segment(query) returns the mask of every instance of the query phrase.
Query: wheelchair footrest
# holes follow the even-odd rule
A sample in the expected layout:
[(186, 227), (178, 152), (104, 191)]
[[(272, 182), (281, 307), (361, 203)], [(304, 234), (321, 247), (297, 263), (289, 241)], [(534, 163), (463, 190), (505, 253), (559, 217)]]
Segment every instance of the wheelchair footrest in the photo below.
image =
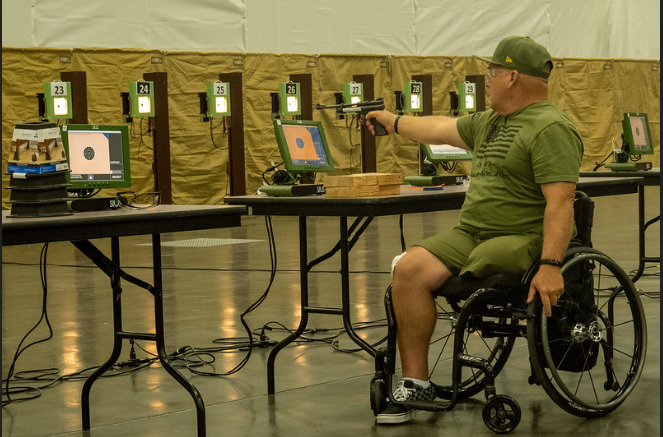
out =
[(406, 408), (417, 410), (436, 412), (450, 411), (455, 406), (456, 402), (441, 401), (411, 401), (395, 402), (395, 404), (400, 405)]

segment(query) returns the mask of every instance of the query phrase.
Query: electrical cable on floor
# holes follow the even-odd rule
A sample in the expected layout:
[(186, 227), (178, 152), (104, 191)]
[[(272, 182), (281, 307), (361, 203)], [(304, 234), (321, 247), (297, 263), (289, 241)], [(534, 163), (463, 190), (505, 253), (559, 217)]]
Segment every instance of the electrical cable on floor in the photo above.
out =
[[(648, 277), (656, 277), (660, 278), (660, 264), (652, 265), (644, 268), (640, 279)], [(660, 299), (660, 287), (654, 291), (646, 291), (640, 288), (637, 288), (639, 295), (653, 299)], [(632, 269), (629, 274), (631, 276), (635, 275), (638, 269)], [(651, 270), (656, 270), (652, 273), (648, 273), (648, 271), (653, 271)]]
[[(253, 348), (257, 347), (262, 348), (274, 346), (278, 343), (266, 336), (265, 331), (276, 330), (269, 324), (275, 324), (284, 331), (290, 333), (295, 331), (280, 323), (273, 321), (266, 324), (260, 329), (251, 331), (244, 318), (248, 314), (258, 308), (266, 298), (270, 290), (277, 272), (277, 257), (275, 240), (270, 216), (265, 216), (270, 252), (271, 267), (269, 284), (262, 296), (240, 315), (240, 320), (248, 335), (247, 337), (241, 337), (219, 338), (212, 341), (220, 347), (198, 348), (187, 346), (181, 347), (168, 357), (175, 366), (186, 368), (194, 374), (202, 376), (226, 376), (236, 373), (244, 367), (250, 358)], [(214, 364), (215, 360), (213, 353), (222, 352), (236, 352), (239, 351), (247, 351), (245, 357), (232, 369), (226, 373), (209, 372), (195, 369), (202, 366)], [(314, 338), (302, 335), (294, 342), (320, 342), (330, 344), (336, 351), (349, 353), (360, 352), (362, 348), (350, 349), (339, 348), (338, 337), (346, 332), (345, 328), (337, 328), (333, 329), (305, 329), (304, 334), (311, 334), (336, 331), (333, 335), (322, 338)], [(369, 322), (360, 322), (353, 324), (353, 329), (357, 330), (382, 327), (386, 327), (386, 319)], [(376, 347), (385, 342), (387, 338), (386, 336), (370, 346)]]
[[(271, 342), (265, 337), (261, 335), (258, 339), (254, 339), (253, 334), (244, 317), (252, 312), (262, 304), (269, 293), (277, 271), (277, 262), (276, 249), (271, 216), (265, 216), (265, 221), (268, 238), (271, 268), (269, 282), (263, 294), (240, 315), (240, 320), (247, 333), (247, 337), (220, 338), (212, 341), (223, 346), (212, 348), (194, 348), (190, 346), (180, 348), (168, 357), (174, 361), (173, 365), (184, 367), (196, 375), (207, 376), (229, 376), (241, 370), (249, 360), (254, 346), (263, 347), (276, 344), (276, 342)], [(246, 354), (236, 366), (227, 372), (221, 373), (196, 370), (195, 367), (211, 364), (215, 361), (212, 352), (227, 352), (246, 349)]]
[[(47, 307), (48, 295), (47, 270), (47, 258), (49, 243), (45, 243), (41, 251), (39, 264), (42, 287), (42, 312), (39, 320), (20, 341), (10, 365), (7, 377), (2, 380), (2, 405), (5, 406), (13, 402), (31, 400), (41, 396), (41, 390), (54, 385), (59, 382), (70, 380), (85, 379), (84, 373), (96, 370), (99, 366), (87, 368), (80, 371), (65, 375), (60, 375), (60, 370), (56, 368), (51, 368), (21, 371), (15, 371), (16, 364), (22, 353), (32, 346), (50, 340), (53, 336), (53, 332), (48, 315)], [(133, 347), (134, 343), (131, 339), (132, 348), (131, 353), (131, 361), (123, 363), (118, 363), (101, 377), (112, 377), (126, 374), (148, 366), (157, 360), (157, 358), (143, 359), (137, 359)], [(47, 337), (32, 342), (24, 346), (23, 345), (32, 332), (36, 330), (42, 322), (46, 323), (49, 332)], [(23, 384), (33, 384), (31, 385), (15, 385), (19, 381)]]
[[(278, 344), (265, 335), (265, 330), (272, 330), (268, 324), (252, 333), (244, 317), (259, 307), (266, 298), (273, 283), (277, 270), (277, 259), (275, 241), (271, 217), (265, 217), (270, 253), (270, 278), (267, 288), (260, 298), (240, 315), (241, 322), (247, 333), (247, 337), (220, 338), (212, 341), (219, 347), (201, 348), (194, 348), (190, 346), (181, 347), (168, 356), (175, 367), (185, 368), (197, 375), (206, 376), (227, 376), (236, 373), (246, 365), (254, 347), (266, 348)], [(99, 366), (91, 367), (66, 375), (60, 375), (59, 369), (55, 368), (14, 372), (14, 367), (19, 356), (30, 346), (49, 340), (53, 335), (47, 312), (46, 256), (48, 247), (48, 242), (41, 251), (40, 266), (43, 294), (42, 316), (35, 326), (25, 335), (18, 347), (7, 378), (2, 381), (5, 385), (3, 389), (3, 406), (15, 401), (34, 399), (41, 395), (41, 390), (62, 381), (86, 379), (86, 373), (96, 370)], [(122, 375), (145, 368), (158, 361), (158, 357), (145, 349), (131, 338), (130, 360), (116, 364), (100, 377), (110, 377)], [(247, 351), (246, 355), (233, 369), (224, 373), (208, 372), (196, 369), (202, 366), (214, 364), (215, 360), (213, 353), (225, 353)], [(336, 331), (334, 335), (323, 338), (310, 338), (303, 335), (298, 342), (321, 342), (329, 344), (336, 350), (342, 352), (358, 352), (362, 349), (343, 349), (338, 346), (338, 337), (346, 332), (343, 327), (333, 329), (311, 329), (306, 332), (311, 334)], [(28, 336), (40, 325), (45, 320), (49, 329), (49, 336), (21, 348)], [(360, 322), (352, 325), (356, 330), (387, 326), (382, 320), (374, 322)], [(20, 381), (35, 384), (42, 383), (38, 386), (10, 386), (10, 382)], [(135, 355), (134, 345), (151, 357), (139, 359)], [(32, 393), (18, 398), (10, 396), (20, 393)], [(373, 344), (374, 348), (385, 341), (386, 337)], [(294, 332), (280, 323), (284, 331)], [(390, 272), (372, 272), (385, 274)]]
[[(364, 349), (359, 348), (347, 349), (339, 347), (339, 341), (338, 339), (341, 335), (346, 333), (346, 329), (342, 327), (340, 328), (313, 328), (305, 329), (299, 337), (292, 342), (297, 343), (312, 343), (316, 342), (325, 343), (331, 345), (333, 349), (340, 352), (349, 353), (359, 352)], [(383, 328), (388, 326), (385, 318), (380, 320), (364, 322), (357, 322), (352, 324), (354, 332), (364, 329)], [(263, 326), (262, 331), (266, 330), (273, 331), (282, 331), (291, 334), (296, 331), (288, 328), (280, 322), (274, 321), (270, 321)], [(387, 341), (387, 335), (373, 344), (370, 345), (376, 347)], [(330, 332), (334, 334), (326, 337), (310, 337), (314, 334), (327, 333)], [(277, 328), (271, 327), (272, 324), (277, 325)]]
[[(248, 361), (254, 346), (262, 347), (273, 346), (276, 342), (271, 341), (262, 335), (256, 340), (244, 318), (264, 301), (268, 294), (276, 274), (277, 260), (273, 228), (270, 215), (265, 217), (269, 243), (271, 266), (269, 283), (263, 295), (240, 315), (240, 319), (249, 337), (244, 338), (223, 338), (212, 341), (223, 346), (210, 348), (195, 348), (188, 346), (180, 348), (171, 354), (169, 358), (174, 361), (173, 365), (186, 368), (195, 374), (213, 376), (226, 376), (238, 372)], [(53, 334), (46, 310), (47, 287), (46, 280), (46, 251), (48, 247), (48, 242), (42, 250), (42, 255), (40, 263), (43, 291), (43, 301), (42, 316), (35, 326), (26, 335), (20, 343), (10, 369), (7, 379), (2, 382), (7, 384), (2, 395), (7, 397), (7, 401), (3, 401), (3, 405), (12, 402), (10, 394), (25, 391), (36, 391), (30, 398), (34, 398), (40, 395), (39, 388), (26, 387), (8, 387), (12, 376), (16, 379), (38, 381), (49, 380), (48, 387), (59, 381), (77, 378), (84, 371), (96, 369), (96, 367), (72, 374), (63, 376), (55, 376), (60, 373), (58, 369), (47, 369), (25, 372), (14, 375), (14, 366), (21, 353), (31, 346), (52, 338)], [(115, 376), (146, 367), (157, 361), (158, 357), (142, 348), (138, 343), (130, 340), (132, 346), (130, 361), (116, 364), (112, 369), (123, 368), (127, 369), (102, 376)], [(204, 372), (194, 368), (213, 363), (215, 359), (212, 353), (217, 352), (233, 352), (245, 350), (249, 353), (230, 371), (224, 373)], [(48, 338), (34, 342), (21, 349), (21, 345), (34, 329), (45, 319), (50, 331)], [(134, 344), (153, 357), (146, 359), (139, 359), (135, 358)]]
[[(11, 391), (9, 384), (14, 372), (15, 366), (18, 359), (23, 352), (32, 346), (49, 340), (53, 335), (53, 331), (48, 317), (47, 308), (47, 294), (46, 261), (49, 243), (45, 243), (41, 250), (40, 259), (40, 273), (43, 292), (42, 297), (42, 311), (38, 321), (21, 340), (17, 348), (8, 372), (6, 379), (3, 379), (4, 386), (2, 394), (3, 398), (2, 405), (6, 405), (12, 402), (11, 394), (12, 390), (16, 392), (23, 389), (30, 391), (32, 387), (14, 387)], [(33, 342), (23, 347), (23, 344), (31, 333), (43, 322), (41, 321), (45, 321), (48, 328), (49, 333), (47, 337)], [(33, 396), (38, 396), (38, 394)]]

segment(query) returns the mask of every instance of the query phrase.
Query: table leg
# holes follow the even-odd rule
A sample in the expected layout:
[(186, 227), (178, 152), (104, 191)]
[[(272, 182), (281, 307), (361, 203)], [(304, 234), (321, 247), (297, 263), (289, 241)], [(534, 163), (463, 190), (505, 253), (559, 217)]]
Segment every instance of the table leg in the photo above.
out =
[[(310, 313), (340, 315), (343, 319), (344, 326), (349, 337), (358, 345), (372, 356), (376, 356), (376, 350), (356, 334), (351, 323), (350, 307), (349, 264), (349, 251), (368, 225), (371, 219), (367, 219), (359, 228), (350, 242), (347, 221), (347, 217), (340, 217), (340, 238), (339, 243), (341, 255), (342, 303), (341, 308), (316, 307), (309, 305), (308, 292), (308, 271), (320, 261), (328, 258), (335, 250), (318, 259), (308, 263), (307, 241), (307, 224), (305, 216), (299, 216), (299, 223), (300, 262), (301, 312), (300, 323), (296, 330), (283, 340), (279, 342), (269, 354), (267, 365), (268, 395), (275, 394), (275, 360), (278, 352), (299, 337), (305, 331), (308, 321), (308, 317)], [(355, 230), (361, 221), (359, 217), (350, 229)]]
[[(122, 330), (122, 318), (121, 295), (122, 291), (120, 281), (120, 276), (112, 273), (110, 277), (113, 299), (114, 346), (110, 358), (86, 379), (83, 386), (81, 395), (82, 423), (83, 430), (89, 430), (91, 425), (90, 422), (90, 410), (89, 403), (90, 393), (92, 386), (96, 380), (116, 363), (120, 356), (122, 348), (122, 338), (119, 334)], [(120, 265), (119, 245), (119, 238), (113, 237), (111, 240), (111, 246), (112, 260), (115, 265)], [(84, 250), (81, 246), (77, 246), (86, 256), (90, 257), (90, 253)], [(77, 245), (76, 241), (73, 245)]]
[(153, 259), (154, 287), (155, 321), (156, 344), (159, 359), (164, 369), (186, 389), (192, 397), (196, 405), (198, 437), (206, 437), (206, 425), (205, 408), (203, 399), (197, 388), (192, 384), (178, 371), (173, 366), (170, 362), (165, 346), (165, 341), (163, 309), (161, 246), (159, 233), (152, 235)]
[(307, 225), (305, 216), (299, 216), (299, 223), (300, 262), (300, 292), (301, 318), (298, 328), (286, 338), (277, 344), (269, 354), (267, 365), (268, 394), (275, 394), (275, 384), (274, 367), (276, 356), (278, 352), (292, 342), (302, 334), (307, 326), (308, 318), (308, 308), (309, 304), (308, 297), (308, 277), (307, 244)]
[[(153, 257), (153, 274), (154, 282), (153, 286), (125, 273), (120, 267), (119, 244), (119, 237), (111, 237), (112, 260), (108, 260), (98, 249), (87, 240), (71, 242), (110, 277), (113, 295), (114, 345), (110, 358), (85, 381), (81, 396), (83, 430), (90, 430), (90, 413), (89, 400), (92, 384), (104, 373), (116, 363), (121, 353), (123, 339), (137, 339), (151, 341), (155, 341), (159, 359), (165, 370), (183, 386), (191, 395), (196, 405), (198, 437), (206, 437), (205, 409), (203, 399), (196, 387), (174, 368), (170, 362), (165, 347), (165, 335), (164, 330), (162, 269), (160, 235), (155, 233), (152, 237)], [(121, 288), (120, 279), (124, 279), (150, 292), (154, 296), (155, 334), (123, 331), (122, 324)]]
[(349, 243), (347, 221), (347, 217), (340, 217), (340, 231), (341, 253), (341, 273), (342, 295), (342, 303), (343, 321), (346, 332), (351, 339), (364, 350), (369, 353), (372, 357), (376, 357), (376, 350), (370, 345), (357, 335), (352, 326), (350, 309), (351, 307), (350, 303), (349, 266), (349, 254), (350, 248)]
[(660, 215), (653, 219), (645, 223), (645, 192), (644, 194), (645, 186), (641, 184), (638, 191), (638, 238), (639, 260), (638, 269), (632, 279), (634, 283), (643, 275), (646, 263), (660, 263), (660, 257), (646, 257), (646, 231), (648, 226), (660, 220)]

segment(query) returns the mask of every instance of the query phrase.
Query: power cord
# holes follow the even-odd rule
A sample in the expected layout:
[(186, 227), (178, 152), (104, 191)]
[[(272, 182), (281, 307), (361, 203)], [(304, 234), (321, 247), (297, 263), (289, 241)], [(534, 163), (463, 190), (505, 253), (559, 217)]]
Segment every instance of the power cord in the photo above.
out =
[[(5, 406), (13, 402), (31, 400), (41, 396), (41, 390), (54, 385), (59, 382), (70, 380), (84, 379), (83, 373), (96, 370), (99, 366), (92, 367), (66, 375), (60, 375), (60, 370), (56, 368), (49, 368), (16, 372), (15, 368), (18, 360), (22, 353), (32, 346), (50, 340), (53, 336), (53, 332), (47, 312), (48, 293), (47, 272), (47, 258), (49, 243), (45, 243), (41, 251), (39, 265), (43, 292), (42, 297), (42, 312), (39, 320), (20, 341), (10, 365), (7, 377), (2, 380), (3, 385), (2, 392), (2, 405)], [(110, 372), (106, 372), (102, 377), (109, 377), (122, 375), (148, 366), (158, 359), (154, 356), (149, 359), (138, 359), (135, 352), (133, 339), (131, 342), (130, 361), (116, 364)], [(22, 345), (27, 339), (39, 326), (44, 321), (48, 328), (48, 335), (44, 338), (32, 342), (24, 346)], [(21, 380), (21, 384), (34, 384), (32, 385), (21, 385), (11, 384)]]
[[(343, 327), (338, 328), (315, 328), (305, 329), (299, 337), (293, 341), (296, 343), (313, 343), (318, 342), (328, 344), (337, 351), (347, 353), (361, 352), (363, 349), (359, 348), (347, 349), (339, 347), (339, 337), (348, 331)], [(352, 327), (354, 331), (358, 331), (368, 329), (383, 328), (387, 326), (386, 319), (381, 319), (374, 321), (352, 323)], [(280, 322), (274, 321), (270, 321), (263, 326), (262, 331), (266, 330), (273, 331), (280, 331), (292, 334), (295, 330), (288, 328)], [(387, 340), (387, 335), (370, 346), (376, 347), (383, 343)], [(314, 334), (326, 334), (331, 333), (332, 334), (322, 337), (315, 337)], [(276, 327), (271, 326), (276, 324)]]
[(604, 166), (606, 161), (611, 157), (613, 156), (613, 151), (600, 162), (595, 161), (595, 165), (592, 171), (597, 171), (600, 167)]
[[(259, 307), (265, 300), (272, 286), (277, 270), (277, 255), (273, 227), (270, 216), (265, 216), (266, 231), (268, 236), (270, 259), (270, 278), (266, 289), (262, 295), (240, 315), (240, 320), (247, 333), (247, 337), (239, 337), (219, 338), (212, 341), (218, 347), (204, 348), (196, 348), (189, 346), (180, 347), (168, 356), (174, 366), (187, 369), (194, 374), (204, 376), (228, 376), (236, 373), (244, 367), (250, 358), (253, 348), (267, 348), (278, 344), (266, 335), (266, 331), (282, 330), (289, 333), (295, 332), (276, 321), (269, 322), (258, 330), (251, 331), (245, 319), (247, 315)], [(59, 376), (59, 369), (53, 368), (20, 372), (13, 372), (18, 358), (29, 346), (52, 339), (53, 333), (46, 310), (47, 297), (46, 262), (48, 243), (43, 246), (40, 264), (43, 293), (42, 316), (35, 326), (24, 336), (20, 343), (11, 365), (8, 377), (2, 381), (6, 385), (3, 389), (3, 406), (15, 401), (32, 399), (40, 396), (40, 390), (62, 381), (84, 379), (83, 373), (95, 370), (98, 366), (85, 369), (71, 374)], [(130, 338), (131, 347), (128, 361), (117, 363), (101, 377), (113, 377), (142, 369), (158, 361), (157, 355), (147, 351), (137, 342)], [(348, 353), (359, 352), (362, 348), (346, 349), (340, 347), (338, 338), (346, 332), (345, 328), (323, 329), (307, 329), (297, 342), (321, 342), (331, 345), (336, 351)], [(222, 373), (202, 371), (197, 368), (213, 364), (216, 360), (213, 353), (227, 353), (239, 351), (247, 352), (240, 362), (229, 371)], [(37, 327), (44, 319), (49, 327), (49, 336), (21, 348), (24, 341)], [(358, 322), (352, 325), (354, 330), (377, 328), (386, 326), (385, 319), (371, 322)], [(40, 387), (26, 387), (8, 386), (13, 375), (15, 380), (29, 381), (33, 383), (47, 381)], [(18, 399), (12, 399), (11, 394), (21, 393), (32, 392), (32, 394)], [(148, 354), (149, 358), (137, 358), (136, 347)], [(371, 346), (376, 347), (386, 341), (386, 336)], [(312, 337), (313, 334), (333, 333), (324, 337)], [(274, 323), (278, 328), (271, 327)]]
[(216, 144), (214, 137), (214, 129), (219, 128), (217, 127), (222, 127), (222, 130), (223, 138), (226, 138), (226, 117), (223, 117), (222, 121), (217, 125), (215, 127), (213, 124), (213, 120), (210, 116), (209, 120), (210, 134), (210, 136), (211, 140), (214, 147), (221, 150), (225, 150), (228, 149), (228, 146), (224, 147), (221, 147)]
[(449, 162), (440, 162), (440, 166), (446, 171), (450, 173), (451, 173), (456, 170), (456, 169), (458, 166), (458, 162), (456, 161), (452, 161), (451, 163)]
[[(271, 163), (272, 165), (263, 172), (261, 176), (263, 180), (266, 185), (281, 184), (291, 184), (296, 182), (296, 180), (288, 171), (284, 170), (278, 170), (278, 166), (279, 167), (285, 163), (282, 161), (278, 164)], [(271, 182), (266, 179), (266, 174), (270, 172), (274, 172), (270, 176)]]
[[(247, 315), (259, 307), (264, 301), (268, 295), (274, 280), (277, 269), (277, 261), (275, 241), (271, 216), (265, 216), (265, 221), (268, 238), (271, 268), (269, 282), (263, 294), (240, 315), (240, 320), (247, 333), (247, 337), (216, 338), (213, 343), (223, 345), (215, 348), (196, 348), (189, 346), (181, 347), (168, 357), (177, 365), (186, 368), (194, 374), (204, 376), (228, 376), (236, 373), (244, 367), (249, 360), (254, 347), (266, 347), (276, 345), (264, 335), (264, 328), (257, 340), (255, 338), (245, 319)], [(195, 368), (205, 365), (212, 364), (215, 360), (213, 352), (234, 352), (239, 350), (247, 352), (238, 364), (229, 371), (221, 373), (198, 370)]]
[[(10, 382), (14, 372), (17, 360), (23, 352), (32, 346), (50, 340), (53, 336), (53, 331), (48, 317), (47, 308), (47, 289), (46, 262), (49, 244), (45, 242), (40, 254), (40, 274), (43, 292), (42, 297), (42, 310), (40, 318), (37, 322), (22, 339), (19, 344), (12, 360), (6, 379), (3, 379), (4, 386), (2, 394), (3, 398), (2, 403), (3, 406), (12, 402), (11, 393), (21, 391), (32, 391), (33, 387), (13, 387), (10, 391)], [(49, 332), (47, 337), (33, 342), (23, 347), (23, 344), (31, 333), (35, 331), (44, 320)], [(38, 394), (33, 396), (37, 398)]]
[[(352, 116), (349, 123), (346, 117), (346, 127), (348, 131), (348, 137), (350, 145), (350, 170), (352, 174), (354, 170), (353, 158), (355, 149), (358, 149), (361, 145), (361, 143), (353, 143), (352, 138), (353, 124), (357, 123), (356, 124), (355, 130), (360, 132), (360, 118), (359, 114)], [(359, 163), (358, 167), (361, 172), (361, 153), (359, 156)]]

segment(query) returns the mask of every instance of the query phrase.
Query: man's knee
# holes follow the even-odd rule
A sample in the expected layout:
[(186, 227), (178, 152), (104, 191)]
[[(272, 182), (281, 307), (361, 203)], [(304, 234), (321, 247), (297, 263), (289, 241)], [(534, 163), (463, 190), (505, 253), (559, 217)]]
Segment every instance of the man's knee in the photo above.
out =
[(433, 254), (427, 250), (418, 246), (414, 246), (406, 252), (396, 256), (392, 262), (392, 276), (394, 284), (409, 284), (410, 286), (426, 288), (432, 290), (437, 288), (443, 284), (446, 279), (452, 275), (449, 269)]
[(421, 247), (414, 246), (407, 251), (398, 255), (392, 260), (391, 271), (391, 275), (393, 279), (397, 274), (400, 277), (406, 276), (405, 277), (415, 274), (417, 270), (421, 269), (425, 262), (426, 254), (433, 255)]

